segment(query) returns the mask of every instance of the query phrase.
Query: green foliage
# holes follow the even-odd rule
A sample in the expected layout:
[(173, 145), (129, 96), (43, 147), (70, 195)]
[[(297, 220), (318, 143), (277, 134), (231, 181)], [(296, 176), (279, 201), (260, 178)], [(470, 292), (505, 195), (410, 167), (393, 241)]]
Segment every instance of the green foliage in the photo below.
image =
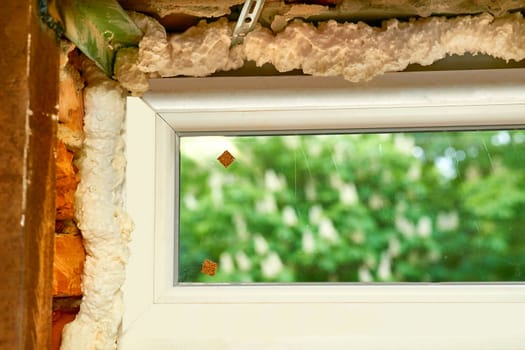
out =
[[(389, 282), (454, 281), (523, 281), (521, 270), (525, 265), (525, 218), (525, 165), (523, 161), (525, 134), (521, 131), (486, 131), (482, 132), (443, 132), (404, 134), (304, 135), (244, 137), (229, 138), (236, 161), (226, 169), (215, 160), (186, 156), (183, 142), (181, 166), (180, 261), (179, 280), (185, 282), (330, 282), (385, 281)], [(199, 272), (204, 258), (218, 261), (219, 268), (216, 276), (207, 276)], [(215, 149), (218, 156), (225, 149)]]

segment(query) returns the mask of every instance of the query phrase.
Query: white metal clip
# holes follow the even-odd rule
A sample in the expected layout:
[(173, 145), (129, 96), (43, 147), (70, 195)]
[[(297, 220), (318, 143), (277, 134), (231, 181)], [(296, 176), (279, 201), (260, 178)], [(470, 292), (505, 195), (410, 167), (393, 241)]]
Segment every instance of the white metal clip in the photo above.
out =
[(232, 37), (231, 46), (237, 45), (242, 43), (244, 38), (246, 34), (254, 29), (257, 23), (263, 8), (265, 0), (246, 0), (244, 4), (236, 25)]

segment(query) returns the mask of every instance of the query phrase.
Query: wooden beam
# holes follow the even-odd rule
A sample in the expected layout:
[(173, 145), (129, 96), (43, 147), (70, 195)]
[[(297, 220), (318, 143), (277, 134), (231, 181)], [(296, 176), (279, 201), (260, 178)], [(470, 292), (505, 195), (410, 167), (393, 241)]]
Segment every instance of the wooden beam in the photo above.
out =
[(31, 0), (8, 0), (0, 3), (2, 27), (0, 34), (0, 225), (2, 232), (0, 236), (0, 279), (2, 283), (0, 290), (0, 349), (48, 349), (50, 345), (52, 302), (51, 292), (53, 243), (55, 208), (54, 180), (55, 176), (54, 153), (56, 134), (56, 119), (58, 64), (59, 47), (53, 33), (41, 24), (37, 15), (36, 2)]

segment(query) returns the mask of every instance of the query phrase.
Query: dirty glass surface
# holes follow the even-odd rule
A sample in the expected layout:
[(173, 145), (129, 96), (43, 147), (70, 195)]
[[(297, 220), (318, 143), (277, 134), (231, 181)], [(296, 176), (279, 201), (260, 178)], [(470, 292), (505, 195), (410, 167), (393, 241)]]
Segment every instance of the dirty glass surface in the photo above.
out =
[(227, 136), (184, 136), (180, 138), (179, 216), (178, 263), (178, 281), (211, 283), (294, 282), (485, 282), (524, 280), (525, 252), (525, 130), (494, 130), (490, 131), (448, 131), (313, 135)]

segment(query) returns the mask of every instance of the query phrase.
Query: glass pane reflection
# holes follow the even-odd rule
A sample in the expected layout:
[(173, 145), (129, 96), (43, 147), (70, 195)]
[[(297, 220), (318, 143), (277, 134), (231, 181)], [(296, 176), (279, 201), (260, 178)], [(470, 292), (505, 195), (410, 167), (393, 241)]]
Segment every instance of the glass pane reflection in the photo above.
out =
[(465, 282), (524, 281), (522, 270), (525, 264), (525, 132), (521, 130), (455, 131), (367, 134), (210, 137), (206, 136), (181, 137), (180, 190), (179, 282), (285, 282)]

